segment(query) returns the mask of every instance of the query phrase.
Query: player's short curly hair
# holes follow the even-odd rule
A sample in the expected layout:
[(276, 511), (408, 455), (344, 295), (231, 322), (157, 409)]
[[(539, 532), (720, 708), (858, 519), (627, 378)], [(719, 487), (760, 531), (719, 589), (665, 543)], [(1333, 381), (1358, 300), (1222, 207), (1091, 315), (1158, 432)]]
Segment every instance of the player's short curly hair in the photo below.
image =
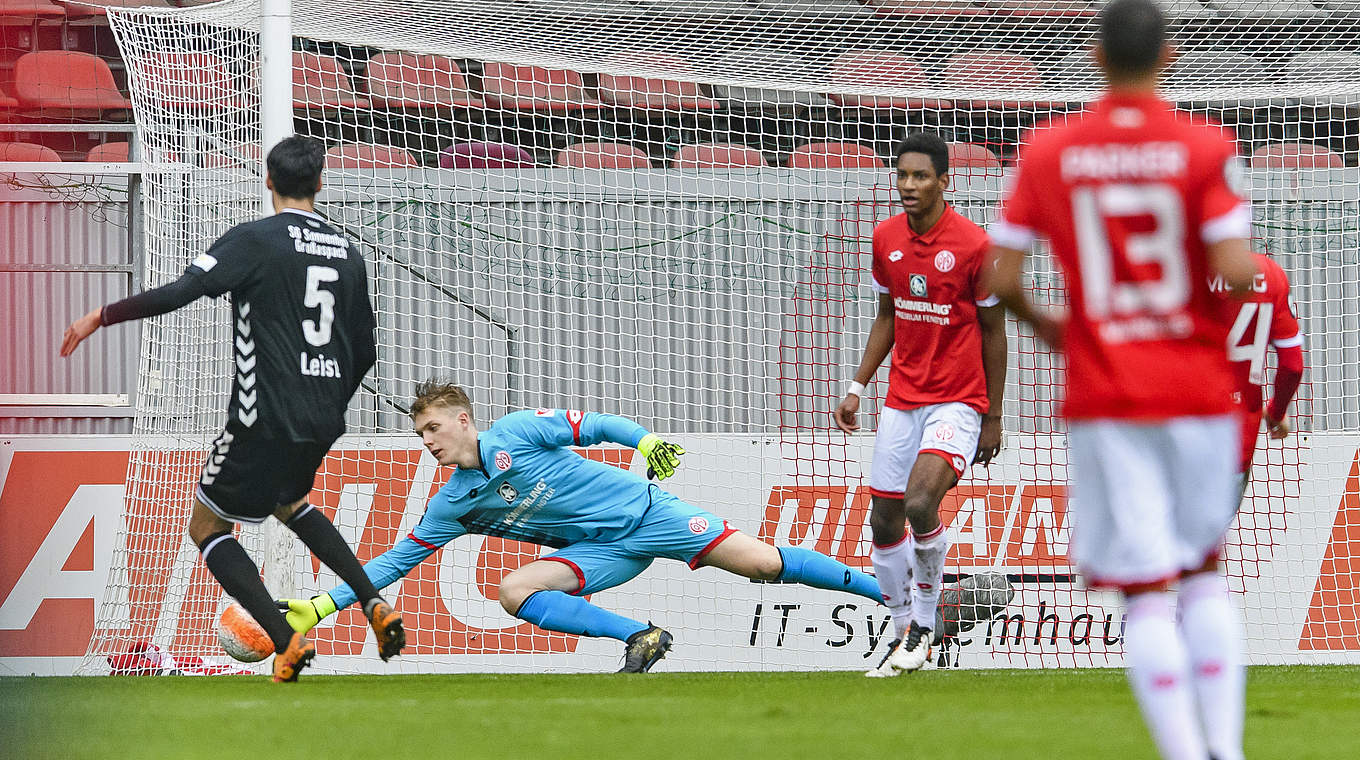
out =
[(415, 397), (410, 407), (409, 414), (413, 419), (419, 414), (433, 406), (440, 405), (452, 408), (463, 408), (472, 413), (472, 403), (468, 394), (463, 388), (452, 382), (434, 379), (429, 379), (418, 384), (415, 389)]

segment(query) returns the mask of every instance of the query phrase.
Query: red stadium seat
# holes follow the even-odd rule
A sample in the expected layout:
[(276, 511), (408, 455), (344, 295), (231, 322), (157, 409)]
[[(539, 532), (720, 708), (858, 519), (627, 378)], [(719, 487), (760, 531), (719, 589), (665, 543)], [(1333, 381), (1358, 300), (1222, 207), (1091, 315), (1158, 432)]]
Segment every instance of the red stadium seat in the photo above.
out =
[(72, 51), (40, 51), (22, 55), (15, 64), (15, 89), (20, 105), (25, 108), (66, 113), (82, 113), (129, 109), (131, 104), (119, 91), (107, 63), (94, 55)]
[[(627, 75), (601, 74), (599, 78), (600, 100), (617, 107), (641, 110), (712, 110), (719, 104), (705, 96), (696, 82)], [(610, 57), (606, 65), (632, 71), (640, 66), (678, 72), (688, 72), (690, 66), (678, 56), (650, 51), (630, 51), (616, 54)]]
[(60, 162), (62, 159), (56, 151), (43, 145), (21, 142), (0, 142), (0, 161), (13, 162)]
[(84, 160), (88, 162), (110, 163), (127, 162), (129, 158), (129, 143), (122, 141), (99, 144), (88, 150)]
[(0, 26), (12, 26), (16, 25), (31, 26), (35, 20), (42, 19), (64, 18), (67, 14), (65, 9), (47, 0), (0, 0)]
[[(925, 72), (917, 62), (901, 54), (886, 51), (857, 50), (844, 53), (832, 63), (829, 76), (832, 86), (871, 87), (886, 86), (925, 89), (933, 86)], [(831, 93), (827, 95), (833, 102), (846, 107), (869, 109), (948, 108), (952, 105), (948, 101), (869, 95), (856, 95)]]
[[(950, 89), (992, 90), (1003, 91), (1043, 89), (1044, 85), (1038, 69), (1027, 59), (1019, 55), (997, 50), (972, 50), (955, 55), (947, 61), (941, 75), (941, 84)], [(970, 105), (974, 108), (989, 108), (1012, 109), (1019, 107), (1021, 101), (972, 100)], [(1053, 105), (1047, 103), (1035, 104), (1041, 106)], [(1033, 101), (1023, 101), (1029, 105)]]
[(770, 166), (762, 152), (744, 145), (734, 144), (707, 143), (682, 146), (670, 161), (670, 167), (678, 169), (747, 168)]
[(980, 4), (984, 9), (999, 17), (1031, 17), (1035, 16), (1048, 17), (1088, 17), (1095, 16), (1098, 10), (1086, 1), (1061, 0), (1054, 2), (1050, 0), (983, 0)]
[(858, 143), (834, 142), (819, 142), (805, 144), (795, 149), (789, 157), (788, 166), (792, 168), (835, 169), (884, 168), (885, 164), (873, 149)]
[(1324, 146), (1308, 143), (1281, 143), (1267, 145), (1257, 149), (1251, 154), (1250, 165), (1254, 168), (1318, 169), (1327, 168), (1343, 168), (1345, 164), (1341, 156)]
[(440, 160), (440, 168), (475, 169), (530, 168), (535, 166), (533, 156), (527, 151), (517, 146), (504, 143), (474, 142), (455, 144), (441, 151)]
[(948, 144), (949, 165), (951, 173), (961, 169), (969, 173), (983, 174), (993, 169), (999, 174), (1002, 167), (1002, 163), (996, 154), (985, 146), (971, 143), (952, 142)]
[(179, 53), (172, 52), (152, 55), (146, 64), (150, 74), (146, 79), (147, 87), (171, 107), (195, 111), (240, 108), (250, 104), (248, 100), (240, 94), (224, 62), (212, 54), (200, 52)]
[(483, 91), (488, 105), (497, 108), (533, 111), (573, 111), (600, 108), (600, 101), (586, 95), (583, 77), (579, 72), (491, 62), (484, 65), (482, 77)]
[(408, 168), (418, 167), (419, 163), (403, 148), (366, 144), (346, 144), (333, 147), (326, 151), (326, 168), (361, 169)]
[(367, 64), (366, 73), (369, 98), (376, 108), (421, 109), (478, 108), (483, 106), (483, 100), (471, 96), (467, 82), (459, 65), (450, 58), (434, 55), (421, 55), (403, 52), (386, 52), (373, 57)]
[(367, 108), (369, 101), (357, 95), (348, 76), (335, 58), (306, 51), (294, 51), (293, 56), (293, 96), (295, 109)]
[(648, 154), (637, 147), (625, 144), (609, 142), (588, 142), (571, 145), (559, 152), (554, 159), (555, 164), (562, 167), (600, 169), (648, 169), (653, 168)]

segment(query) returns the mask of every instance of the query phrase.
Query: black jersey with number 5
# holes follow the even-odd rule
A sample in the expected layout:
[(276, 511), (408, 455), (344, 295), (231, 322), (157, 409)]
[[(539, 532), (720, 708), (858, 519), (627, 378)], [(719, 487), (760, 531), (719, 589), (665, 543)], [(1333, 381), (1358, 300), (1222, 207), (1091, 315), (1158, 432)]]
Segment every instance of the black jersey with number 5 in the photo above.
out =
[(228, 431), (281, 440), (331, 442), (344, 431), (344, 418), (349, 399), (375, 361), (375, 320), (368, 294), (366, 266), (356, 246), (315, 214), (290, 208), (273, 216), (233, 227), (191, 263), (186, 273), (200, 277), (209, 296), (232, 295), (234, 384), (228, 410)]

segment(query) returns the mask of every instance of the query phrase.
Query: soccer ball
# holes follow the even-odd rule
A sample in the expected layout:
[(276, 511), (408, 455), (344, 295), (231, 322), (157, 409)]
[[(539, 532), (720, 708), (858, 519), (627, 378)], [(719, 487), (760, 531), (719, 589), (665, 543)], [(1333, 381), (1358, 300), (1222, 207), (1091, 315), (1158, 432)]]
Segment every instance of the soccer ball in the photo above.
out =
[(221, 646), (232, 658), (243, 662), (257, 662), (275, 653), (275, 647), (269, 635), (239, 603), (234, 602), (223, 611), (219, 619), (218, 630), (218, 639)]

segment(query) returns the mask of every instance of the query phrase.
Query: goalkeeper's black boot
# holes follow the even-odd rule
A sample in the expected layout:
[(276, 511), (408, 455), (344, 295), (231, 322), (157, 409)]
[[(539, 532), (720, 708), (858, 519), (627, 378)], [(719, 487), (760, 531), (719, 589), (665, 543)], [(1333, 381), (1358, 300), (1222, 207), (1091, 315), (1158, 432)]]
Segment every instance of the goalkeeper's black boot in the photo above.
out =
[(649, 627), (632, 635), (626, 640), (625, 665), (617, 672), (624, 673), (645, 673), (670, 650), (673, 638), (667, 631), (649, 623)]

